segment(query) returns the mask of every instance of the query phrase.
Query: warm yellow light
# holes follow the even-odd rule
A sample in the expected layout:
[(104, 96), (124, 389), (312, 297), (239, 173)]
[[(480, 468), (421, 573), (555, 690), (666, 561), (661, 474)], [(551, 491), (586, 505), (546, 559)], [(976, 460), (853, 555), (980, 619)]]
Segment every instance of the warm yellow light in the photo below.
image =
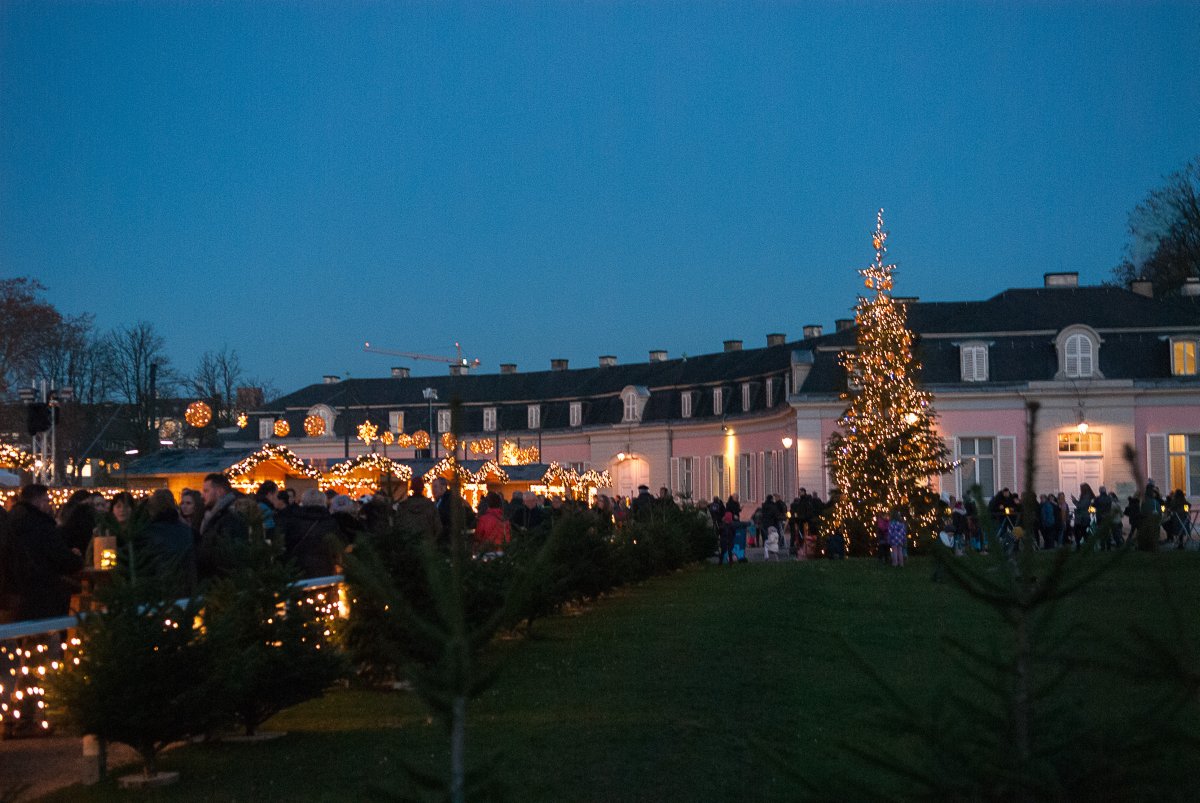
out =
[(395, 437), (391, 431), (385, 431), (381, 437), (382, 442), (386, 445), (391, 445), (395, 442)]
[(236, 423), (239, 428), (244, 429), (248, 424), (248, 415), (244, 412), (239, 412), (237, 416)]
[(310, 437), (318, 437), (324, 435), (326, 431), (326, 422), (321, 416), (313, 415), (308, 415), (304, 421), (304, 429), (306, 434)]
[(1081, 434), (1086, 434), (1089, 429), (1089, 424), (1085, 421), (1081, 421), (1077, 426), (1077, 431)]
[(782, 444), (785, 449), (790, 449), (795, 441), (790, 437), (783, 437), (782, 440)]
[(202, 428), (208, 424), (212, 418), (212, 411), (210, 406), (202, 401), (197, 401), (192, 403), (186, 408), (185, 415), (185, 421), (190, 425), (196, 428)]
[(374, 424), (369, 420), (366, 421), (358, 426), (357, 431), (357, 438), (366, 444), (370, 444), (376, 437), (378, 433), (378, 426)]
[(412, 446), (419, 449), (425, 449), (430, 447), (430, 437), (428, 432), (424, 430), (418, 430), (412, 434)]
[(619, 452), (617, 455), (617, 461), (619, 462), (623, 462), (626, 458), (627, 455), (623, 452)]
[(905, 420), (908, 425), (913, 425), (917, 422), (919, 417), (915, 412), (910, 412), (905, 415)]
[(446, 432), (441, 435), (441, 443), (444, 449), (451, 451), (455, 450), (457, 446), (457, 439), (453, 433), (450, 432)]
[(290, 432), (290, 426), (286, 420), (282, 419), (277, 419), (274, 423), (273, 429), (274, 433), (277, 437), (286, 437)]

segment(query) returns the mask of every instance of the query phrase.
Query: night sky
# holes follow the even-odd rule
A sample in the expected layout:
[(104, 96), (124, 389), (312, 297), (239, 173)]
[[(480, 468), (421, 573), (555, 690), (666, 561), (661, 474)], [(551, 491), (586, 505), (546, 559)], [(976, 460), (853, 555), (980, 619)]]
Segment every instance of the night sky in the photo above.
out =
[(847, 317), (862, 286), (856, 271), (873, 257), (869, 234), (883, 206), (899, 294), (937, 300), (983, 298), (1013, 286), (1039, 286), (1044, 272), (1078, 270), (1082, 283), (1101, 283), (1123, 256), (1128, 212), (1154, 187), (1200, 151), (1200, 3), (468, 3), (60, 3), (0, 2), (0, 276), (36, 276), (63, 313), (92, 312), (103, 329), (147, 319), (163, 334), (175, 368), (190, 372), (205, 349), (235, 348), (249, 372), (286, 392), (330, 374), (380, 377), (397, 364), (440, 375), (446, 366), (364, 354), (362, 344), (451, 356), (455, 340), (490, 373), (502, 362), (544, 371), (553, 357), (592, 367), (601, 353), (632, 363), (661, 348), (672, 356), (719, 351), (725, 338), (760, 347), (769, 331), (800, 337), (802, 325)]

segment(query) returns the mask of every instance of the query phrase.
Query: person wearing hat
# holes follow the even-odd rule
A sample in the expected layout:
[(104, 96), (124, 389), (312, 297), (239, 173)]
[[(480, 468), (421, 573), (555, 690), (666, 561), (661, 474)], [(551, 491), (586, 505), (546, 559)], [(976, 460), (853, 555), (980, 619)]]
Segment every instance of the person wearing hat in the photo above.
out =
[(631, 517), (635, 519), (642, 519), (649, 518), (652, 510), (655, 504), (655, 499), (651, 494), (648, 486), (644, 484), (638, 486), (638, 495), (632, 502), (630, 508)]

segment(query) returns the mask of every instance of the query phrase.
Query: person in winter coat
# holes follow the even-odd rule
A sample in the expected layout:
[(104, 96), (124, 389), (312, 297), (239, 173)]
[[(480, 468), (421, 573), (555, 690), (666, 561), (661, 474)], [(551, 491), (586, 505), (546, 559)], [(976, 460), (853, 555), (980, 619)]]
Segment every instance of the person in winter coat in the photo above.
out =
[(309, 489), (302, 494), (299, 507), (284, 520), (284, 558), (298, 567), (302, 578), (325, 577), (335, 574), (338, 560), (343, 545), (338, 524), (327, 508), (327, 499), (324, 493), (316, 489)]
[(197, 570), (200, 580), (226, 575), (235, 568), (238, 548), (249, 544), (249, 531), (246, 521), (233, 507), (239, 496), (234, 493), (227, 477), (220, 473), (210, 473), (205, 477), (201, 491), (206, 508), (201, 524), (196, 553)]
[(499, 493), (492, 491), (485, 496), (486, 510), (479, 518), (475, 530), (475, 550), (477, 554), (502, 554), (511, 538), (511, 528), (509, 522), (504, 519), (503, 510), (503, 500)]
[(167, 489), (157, 489), (146, 504), (150, 522), (134, 541), (134, 567), (138, 577), (148, 576), (156, 579), (169, 600), (188, 597), (194, 593), (197, 581), (197, 573), (193, 535), (190, 526), (181, 520), (172, 492)]
[(441, 533), (441, 521), (436, 505), (424, 495), (424, 482), (420, 475), (414, 473), (410, 481), (411, 491), (397, 506), (395, 518), (396, 526), (399, 531), (420, 535), (434, 543)]
[(887, 528), (889, 549), (891, 556), (891, 566), (896, 567), (904, 566), (906, 557), (905, 552), (908, 529), (901, 516), (900, 511), (896, 510), (892, 512), (891, 518)]
[(8, 518), (6, 561), (11, 560), (13, 565), (4, 567), (11, 575), (15, 619), (20, 620), (66, 616), (69, 612), (70, 596), (78, 588), (71, 576), (82, 568), (82, 556), (66, 546), (56, 525), (47, 487), (39, 483), (23, 486)]

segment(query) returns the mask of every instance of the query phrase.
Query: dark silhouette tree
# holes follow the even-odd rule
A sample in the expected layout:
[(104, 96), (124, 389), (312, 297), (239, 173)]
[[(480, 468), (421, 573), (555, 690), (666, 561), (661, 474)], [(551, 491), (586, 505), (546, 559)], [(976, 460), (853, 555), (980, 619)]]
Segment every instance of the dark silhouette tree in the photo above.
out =
[(1129, 215), (1129, 240), (1126, 257), (1113, 271), (1114, 280), (1124, 285), (1139, 277), (1151, 280), (1156, 295), (1170, 294), (1178, 290), (1188, 277), (1200, 277), (1200, 155), (1166, 178), (1163, 186), (1153, 189)]

